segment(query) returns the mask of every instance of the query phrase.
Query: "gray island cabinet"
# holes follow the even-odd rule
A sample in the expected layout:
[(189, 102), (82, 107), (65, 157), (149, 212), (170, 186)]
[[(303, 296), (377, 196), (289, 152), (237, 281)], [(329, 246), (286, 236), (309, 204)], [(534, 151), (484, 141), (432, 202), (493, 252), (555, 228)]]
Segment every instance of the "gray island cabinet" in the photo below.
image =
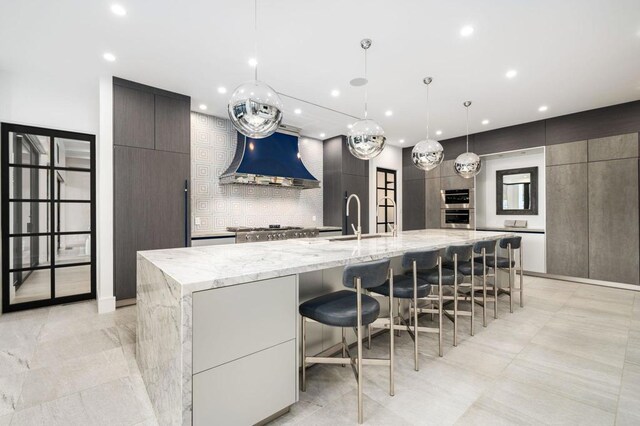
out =
[[(464, 230), (419, 230), (399, 233), (396, 238), (389, 235), (358, 241), (332, 241), (328, 238), (302, 239), (235, 245), (197, 247), (137, 252), (137, 361), (160, 425), (254, 424), (286, 412), (298, 399), (299, 333), (298, 302), (340, 288), (340, 271), (346, 264), (390, 257), (394, 268), (398, 268), (398, 259), (405, 251), (419, 249), (439, 249), (451, 245), (503, 237), (510, 234)], [(334, 337), (332, 332), (318, 331), (308, 333), (309, 352), (321, 352), (335, 342), (324, 342)]]

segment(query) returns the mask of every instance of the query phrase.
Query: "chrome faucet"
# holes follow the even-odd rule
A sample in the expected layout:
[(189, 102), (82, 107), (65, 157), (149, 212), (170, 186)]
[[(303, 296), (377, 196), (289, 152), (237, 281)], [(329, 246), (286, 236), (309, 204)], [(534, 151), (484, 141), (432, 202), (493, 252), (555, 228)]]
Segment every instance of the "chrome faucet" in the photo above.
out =
[(397, 206), (395, 201), (390, 197), (387, 196), (383, 197), (378, 200), (378, 204), (376, 207), (380, 206), (385, 199), (390, 200), (393, 206), (394, 210), (394, 226), (387, 222), (387, 226), (391, 229), (392, 235), (393, 237), (397, 237)]
[(352, 223), (351, 225), (353, 229), (358, 241), (362, 240), (361, 239), (361, 205), (359, 197), (355, 194), (351, 194), (348, 198), (346, 204), (346, 216), (349, 217), (349, 207), (351, 199), (354, 198), (357, 202), (357, 211), (358, 215), (357, 222), (357, 229)]

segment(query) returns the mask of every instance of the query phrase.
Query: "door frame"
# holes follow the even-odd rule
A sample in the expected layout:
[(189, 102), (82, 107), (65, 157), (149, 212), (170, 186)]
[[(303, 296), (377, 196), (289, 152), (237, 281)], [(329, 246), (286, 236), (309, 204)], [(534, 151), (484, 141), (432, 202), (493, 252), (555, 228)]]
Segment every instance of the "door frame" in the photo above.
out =
[[(97, 261), (96, 250), (97, 245), (96, 236), (96, 152), (95, 135), (83, 133), (44, 128), (3, 122), (0, 126), (0, 171), (1, 183), (0, 194), (1, 226), (2, 264), (2, 309), (3, 313), (92, 299), (96, 298)], [(9, 136), (10, 132), (42, 135), (50, 138), (50, 161), (48, 166), (29, 165), (28, 168), (39, 170), (49, 170), (50, 201), (46, 204), (49, 212), (50, 232), (33, 234), (27, 233), (10, 234), (9, 211), (10, 206), (9, 195), (10, 176), (9, 145)], [(50, 266), (38, 267), (34, 269), (51, 269), (51, 293), (48, 299), (36, 300), (14, 304), (10, 304), (10, 261), (10, 237), (27, 237), (50, 236)], [(89, 232), (81, 231), (56, 232), (55, 226), (56, 216), (55, 208), (57, 204), (55, 198), (56, 170), (77, 171), (90, 173), (90, 218), (91, 228)], [(91, 282), (90, 292), (60, 297), (55, 297), (55, 269), (74, 266), (91, 266), (90, 278)], [(88, 234), (91, 240), (90, 245), (91, 253), (90, 262), (82, 262), (56, 265), (56, 237), (63, 235), (77, 235)], [(88, 142), (90, 149), (90, 164), (89, 169), (81, 168), (56, 166), (54, 138), (73, 139)], [(70, 203), (79, 200), (65, 200)]]

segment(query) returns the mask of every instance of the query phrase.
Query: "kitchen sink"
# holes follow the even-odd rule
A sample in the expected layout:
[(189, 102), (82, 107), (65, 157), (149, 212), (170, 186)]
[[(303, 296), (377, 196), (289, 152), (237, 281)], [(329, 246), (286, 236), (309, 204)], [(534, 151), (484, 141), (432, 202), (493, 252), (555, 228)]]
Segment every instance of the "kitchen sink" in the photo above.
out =
[[(344, 236), (328, 238), (328, 241), (348, 241), (357, 240), (357, 236), (353, 235), (347, 235), (349, 236)], [(374, 234), (365, 234), (361, 236), (361, 239), (382, 238), (380, 237), (389, 237), (392, 235)]]

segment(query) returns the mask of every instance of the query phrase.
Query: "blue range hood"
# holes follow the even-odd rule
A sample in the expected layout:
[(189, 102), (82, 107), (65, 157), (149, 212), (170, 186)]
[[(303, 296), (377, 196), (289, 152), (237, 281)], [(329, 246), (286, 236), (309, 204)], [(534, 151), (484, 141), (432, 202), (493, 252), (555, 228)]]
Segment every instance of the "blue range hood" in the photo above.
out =
[(266, 138), (260, 139), (249, 138), (238, 132), (237, 137), (237, 145), (234, 157), (229, 167), (220, 177), (220, 184), (241, 184), (264, 185), (297, 188), (301, 189), (320, 188), (320, 183), (306, 168), (301, 160), (298, 148), (298, 136), (278, 132)]

